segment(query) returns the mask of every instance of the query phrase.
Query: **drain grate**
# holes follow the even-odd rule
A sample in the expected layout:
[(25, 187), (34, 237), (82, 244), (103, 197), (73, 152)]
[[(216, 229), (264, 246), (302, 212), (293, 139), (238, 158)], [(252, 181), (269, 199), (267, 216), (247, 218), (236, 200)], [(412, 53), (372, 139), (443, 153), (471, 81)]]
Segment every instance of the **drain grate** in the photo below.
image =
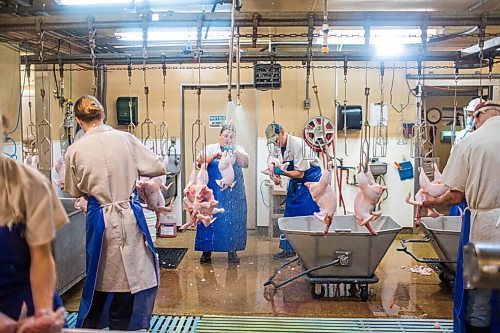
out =
[(188, 250), (187, 248), (156, 248), (156, 251), (159, 257), (159, 264), (160, 268), (165, 269), (175, 269), (183, 258)]
[[(198, 333), (233, 332), (273, 333), (280, 332), (298, 333), (315, 332), (327, 332), (331, 333), (346, 332), (352, 333), (365, 332), (387, 333), (393, 332), (423, 333), (427, 332), (442, 333), (453, 333), (453, 324), (451, 320), (435, 319), (397, 319), (345, 318), (310, 318), (288, 317), (261, 317), (239, 316), (174, 316), (152, 315), (149, 332), (160, 333)], [(75, 328), (77, 313), (73, 312), (66, 316), (68, 328)]]
[[(196, 332), (196, 328), (200, 320), (200, 317), (186, 316), (173, 316), (153, 315), (150, 322), (150, 327), (149, 332), (158, 333), (192, 333)], [(77, 312), (67, 313), (66, 319), (68, 328), (72, 329), (76, 327), (75, 326), (77, 317)]]
[(212, 316), (203, 316), (196, 329), (196, 333), (223, 332), (252, 332), (256, 333), (265, 332), (288, 332), (292, 333), (297, 332), (328, 332), (332, 333), (337, 332), (377, 332), (381, 333), (392, 332), (413, 332), (417, 333), (430, 332), (445, 332), (449, 333), (453, 332), (453, 324), (451, 320), (413, 319), (393, 319), (347, 318), (343, 319), (335, 318), (297, 318), (275, 317), (248, 317), (244, 316), (236, 317)]

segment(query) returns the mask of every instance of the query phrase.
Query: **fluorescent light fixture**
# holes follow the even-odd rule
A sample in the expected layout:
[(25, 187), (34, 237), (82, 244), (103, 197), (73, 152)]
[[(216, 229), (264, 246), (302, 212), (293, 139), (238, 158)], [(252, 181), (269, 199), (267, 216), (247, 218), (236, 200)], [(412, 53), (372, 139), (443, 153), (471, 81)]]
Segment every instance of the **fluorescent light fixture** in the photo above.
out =
[[(145, 0), (134, 0), (136, 1), (128, 0), (56, 0), (57, 3), (61, 5), (72, 6), (78, 6), (101, 5), (118, 5), (122, 4), (123, 5), (142, 4)], [(149, 0), (149, 4), (168, 5), (182, 5), (184, 0), (167, 0), (169, 1), (161, 0)]]
[(388, 40), (387, 43), (384, 43), (376, 44), (375, 49), (376, 47), (376, 56), (384, 58), (386, 58), (399, 55), (403, 53), (404, 49), (404, 44), (398, 43), (394, 43)]
[[(392, 45), (396, 44), (417, 44), (421, 43), (421, 29), (370, 29), (370, 45), (387, 44), (388, 42)], [(329, 30), (328, 44), (345, 45), (361, 45), (365, 44), (365, 36), (364, 38), (365, 31), (361, 29), (357, 29), (353, 30)], [(320, 31), (320, 37), (316, 39), (315, 44), (322, 44), (323, 41), (322, 36), (322, 31)], [(428, 37), (436, 33), (436, 29), (428, 29), (427, 31)]]
[[(133, 2), (130, 0), (58, 0), (57, 2), (62, 5), (72, 6), (87, 5), (114, 5), (123, 4), (125, 5), (130, 4)], [(135, 3), (139, 3), (143, 1), (141, 0), (136, 0)]]
[[(197, 41), (197, 32), (196, 28), (189, 29), (181, 28), (159, 29), (152, 28), (148, 30), (148, 41), (152, 42), (159, 41)], [(130, 30), (126, 31), (115, 32), (116, 38), (122, 41), (142, 41), (143, 35), (142, 31), (138, 30)], [(224, 30), (219, 30), (211, 28), (207, 37), (207, 40), (220, 40), (229, 39), (230, 35), (230, 29)], [(202, 37), (204, 38), (204, 33)]]

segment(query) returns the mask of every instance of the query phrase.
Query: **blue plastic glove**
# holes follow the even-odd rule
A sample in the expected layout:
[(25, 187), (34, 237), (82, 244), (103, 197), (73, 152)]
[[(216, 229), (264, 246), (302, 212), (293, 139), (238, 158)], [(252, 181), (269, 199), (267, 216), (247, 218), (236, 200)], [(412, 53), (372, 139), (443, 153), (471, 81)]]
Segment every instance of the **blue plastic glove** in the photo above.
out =
[(277, 166), (274, 166), (274, 174), (277, 175), (281, 176), (284, 175), (284, 171)]
[(230, 152), (234, 151), (234, 147), (232, 146), (227, 145), (229, 146), (224, 146), (222, 149), (223, 152), (228, 151), (226, 152)]

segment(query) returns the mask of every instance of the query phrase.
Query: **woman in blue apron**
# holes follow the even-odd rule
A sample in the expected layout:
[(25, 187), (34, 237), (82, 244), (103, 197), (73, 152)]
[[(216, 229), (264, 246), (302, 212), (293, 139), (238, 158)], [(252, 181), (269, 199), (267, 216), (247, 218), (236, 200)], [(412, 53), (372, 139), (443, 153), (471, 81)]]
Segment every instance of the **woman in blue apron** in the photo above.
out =
[[(64, 313), (61, 300), (56, 290), (56, 274), (55, 265), (51, 251), (51, 242), (55, 236), (55, 232), (69, 222), (68, 218), (51, 184), (38, 172), (7, 157), (2, 153), (0, 157), (0, 312), (15, 320), (19, 319), (23, 305), (26, 306), (27, 316), (51, 315), (59, 323), (53, 322), (53, 326), (46, 330), (60, 328), (64, 323)], [(0, 132), (3, 132), (3, 122), (0, 114)], [(52, 311), (61, 308), (57, 314)], [(0, 141), (0, 151), (2, 151), (2, 141)]]
[[(197, 226), (195, 246), (195, 251), (204, 251), (199, 261), (202, 263), (207, 263), (211, 262), (211, 252), (228, 252), (228, 262), (235, 264), (241, 262), (236, 252), (244, 250), (246, 246), (247, 236), (247, 204), (245, 190), (244, 179), (242, 169), (248, 167), (248, 155), (242, 147), (237, 145), (233, 147), (235, 132), (233, 127), (224, 125), (221, 130), (218, 143), (209, 145), (205, 149), (207, 166), (207, 170), (209, 178), (208, 186), (213, 192), (215, 200), (219, 201), (218, 208), (225, 208), (224, 212), (213, 215), (217, 219), (206, 228), (202, 223)], [(234, 172), (234, 186), (223, 191), (216, 181), (222, 179), (222, 177), (219, 167), (220, 158), (223, 151), (229, 151), (235, 154), (236, 160), (233, 166)], [(203, 162), (199, 156), (198, 163)]]
[(148, 329), (158, 286), (158, 263), (153, 245), (135, 187), (136, 180), (139, 176), (152, 177), (166, 174), (165, 168), (159, 157), (154, 154), (137, 139), (128, 133), (117, 131), (103, 124), (104, 111), (102, 106), (94, 96), (81, 96), (74, 105), (75, 118), (85, 132), (84, 136), (68, 148), (65, 158), (66, 172), (65, 191), (76, 197), (86, 196), (88, 200), (86, 234), (87, 275), (80, 304), (76, 327), (101, 328), (108, 327), (112, 330), (135, 330)]
[[(314, 212), (319, 212), (319, 208), (312, 198), (308, 189), (304, 184), (306, 182), (318, 182), (321, 177), (321, 169), (319, 166), (319, 160), (316, 158), (309, 160), (303, 158), (303, 152), (304, 142), (301, 138), (285, 133), (281, 125), (274, 123), (269, 125), (266, 131), (266, 137), (269, 142), (276, 145), (280, 148), (282, 160), (289, 163), (285, 172), (275, 165), (275, 174), (290, 177), (287, 189), (287, 193), (284, 217), (305, 216), (313, 215)], [(289, 243), (284, 234), (281, 234), (279, 247), (283, 251), (274, 255), (273, 259), (279, 259), (291, 257), (296, 254), (290, 243)], [(312, 152), (307, 146), (305, 154), (309, 156), (313, 156)]]

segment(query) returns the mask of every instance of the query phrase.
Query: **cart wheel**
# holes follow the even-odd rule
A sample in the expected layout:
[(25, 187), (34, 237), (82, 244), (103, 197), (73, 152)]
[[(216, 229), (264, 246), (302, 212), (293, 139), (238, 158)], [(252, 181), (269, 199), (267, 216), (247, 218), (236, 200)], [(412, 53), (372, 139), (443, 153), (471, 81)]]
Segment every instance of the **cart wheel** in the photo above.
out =
[(313, 284), (312, 286), (311, 293), (313, 298), (316, 299), (320, 299), (324, 297), (325, 297), (325, 289), (323, 285), (321, 284)]
[(451, 281), (448, 277), (448, 276), (444, 271), (440, 271), (442, 272), (439, 272), (438, 276), (441, 282), (442, 281), (444, 283), (450, 283)]
[(360, 286), (360, 297), (362, 301), (367, 301), (369, 297), (368, 290), (368, 286)]

